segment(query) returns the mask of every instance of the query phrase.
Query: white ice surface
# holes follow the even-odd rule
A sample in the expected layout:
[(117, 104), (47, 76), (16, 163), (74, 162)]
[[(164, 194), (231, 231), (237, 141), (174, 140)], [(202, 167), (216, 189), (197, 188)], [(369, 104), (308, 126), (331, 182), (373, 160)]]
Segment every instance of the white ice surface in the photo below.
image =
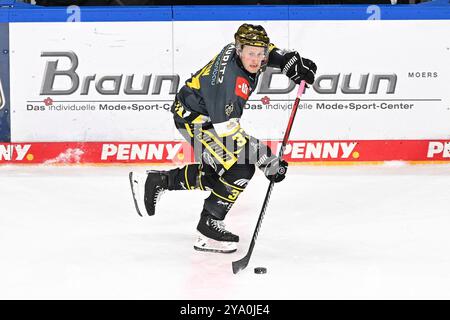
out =
[[(450, 165), (421, 165), (407, 166), (397, 164), (382, 166), (341, 167), (291, 166), (286, 180), (275, 186), (249, 267), (236, 276), (232, 273), (231, 262), (245, 256), (268, 184), (259, 170), (227, 218), (228, 229), (241, 236), (238, 253), (225, 255), (193, 251), (195, 229), (206, 193), (199, 191), (174, 191), (165, 193), (158, 204), (156, 217), (138, 217), (131, 199), (127, 174), (132, 168), (143, 172), (145, 167), (0, 167), (0, 299), (302, 299), (450, 299)], [(269, 272), (264, 275), (253, 274), (253, 267), (266, 266)]]

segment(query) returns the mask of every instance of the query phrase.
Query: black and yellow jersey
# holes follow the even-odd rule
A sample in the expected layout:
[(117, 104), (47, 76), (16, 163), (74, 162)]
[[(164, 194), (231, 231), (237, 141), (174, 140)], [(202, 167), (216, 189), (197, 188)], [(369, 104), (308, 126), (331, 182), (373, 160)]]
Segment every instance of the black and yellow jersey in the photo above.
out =
[[(220, 175), (240, 159), (259, 165), (263, 164), (272, 154), (271, 149), (257, 139), (247, 134), (241, 126), (239, 121), (242, 116), (245, 105), (250, 96), (256, 89), (260, 72), (254, 74), (246, 71), (238, 55), (234, 44), (228, 44), (207, 64), (188, 79), (176, 95), (172, 110), (177, 127), (187, 140), (196, 139), (208, 150), (217, 163), (209, 162)], [(283, 60), (283, 52), (271, 44), (268, 51), (268, 58), (264, 65), (279, 68)], [(230, 137), (231, 145), (223, 140)]]
[[(213, 58), (208, 64), (198, 71), (190, 78), (186, 81), (184, 86), (180, 90), (177, 95), (177, 99), (180, 103), (176, 111), (181, 117), (185, 118), (188, 122), (196, 124), (205, 123), (212, 123), (215, 129), (220, 136), (225, 136), (238, 128), (238, 121), (242, 116), (245, 105), (251, 94), (256, 89), (258, 80), (259, 73), (253, 74), (246, 71), (239, 58), (234, 44), (230, 43), (223, 48), (220, 53)], [(276, 48), (272, 44), (269, 50)]]
[(193, 119), (198, 123), (205, 122), (211, 122), (220, 132), (220, 124), (228, 121), (231, 119), (240, 119), (246, 103), (250, 95), (256, 88), (257, 84), (258, 74), (252, 74), (245, 71), (236, 52), (235, 44), (228, 44), (209, 63), (187, 80), (185, 84), (178, 93), (177, 98), (187, 110), (203, 116), (197, 119)]

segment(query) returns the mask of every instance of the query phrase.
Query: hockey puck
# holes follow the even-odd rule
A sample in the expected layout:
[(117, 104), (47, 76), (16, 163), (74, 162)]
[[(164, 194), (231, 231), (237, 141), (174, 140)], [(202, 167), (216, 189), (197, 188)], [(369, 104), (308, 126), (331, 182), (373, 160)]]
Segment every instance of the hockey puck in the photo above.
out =
[(254, 272), (257, 274), (265, 274), (267, 273), (267, 269), (263, 267), (258, 267), (254, 269)]

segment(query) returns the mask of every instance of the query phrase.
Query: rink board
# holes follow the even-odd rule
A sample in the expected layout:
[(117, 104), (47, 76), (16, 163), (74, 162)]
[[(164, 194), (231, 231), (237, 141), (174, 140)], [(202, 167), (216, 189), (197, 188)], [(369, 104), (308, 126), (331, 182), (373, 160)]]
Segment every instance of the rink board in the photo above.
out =
[[(447, 143), (450, 138), (450, 71), (447, 67), (450, 59), (450, 12), (448, 6), (350, 6), (345, 9), (334, 7), (258, 6), (248, 10), (231, 6), (217, 11), (210, 7), (146, 8), (138, 12), (132, 8), (110, 11), (106, 8), (83, 9), (79, 12), (59, 8), (51, 11), (21, 9), (0, 16), (0, 22), (6, 20), (10, 48), (7, 62), (11, 69), (8, 80), (2, 79), (3, 86), (11, 84), (3, 95), (8, 106), (4, 108), (1, 135), (3, 153), (0, 162), (35, 163), (116, 163), (129, 162), (162, 163), (193, 161), (182, 152), (183, 156), (166, 146), (181, 145), (182, 137), (174, 127), (170, 107), (177, 91), (192, 74), (203, 66), (231, 40), (236, 29), (243, 22), (262, 24), (278, 48), (297, 49), (302, 56), (313, 59), (319, 65), (315, 84), (304, 93), (290, 136), (294, 153), (291, 162), (320, 161), (448, 161)], [(248, 133), (265, 141), (278, 141), (282, 139), (295, 97), (296, 86), (277, 70), (269, 68), (260, 76), (258, 86), (245, 107), (241, 124)], [(102, 150), (107, 143), (138, 145), (135, 158), (102, 158)], [(159, 145), (161, 141), (167, 156), (142, 156), (142, 145)], [(20, 160), (12, 156), (15, 145), (29, 145), (33, 151)], [(355, 142), (355, 151), (346, 155), (327, 143), (344, 143)], [(428, 148), (435, 148), (431, 157)], [(328, 155), (321, 149), (331, 150)]]

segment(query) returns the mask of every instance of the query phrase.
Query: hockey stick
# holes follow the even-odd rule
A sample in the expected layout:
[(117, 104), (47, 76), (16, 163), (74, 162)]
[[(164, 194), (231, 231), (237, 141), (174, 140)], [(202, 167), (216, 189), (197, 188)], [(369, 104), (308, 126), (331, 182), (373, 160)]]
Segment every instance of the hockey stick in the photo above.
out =
[[(247, 254), (241, 259), (237, 261), (232, 262), (233, 273), (236, 274), (240, 271), (246, 268), (250, 260), (262, 222), (270, 197), (274, 185), (274, 181), (271, 181), (268, 188), (263, 204), (253, 235)], [(279, 153), (278, 157), (281, 159), (283, 156), (285, 149), (290, 133), (295, 116), (297, 111), (301, 96), (304, 90), (305, 86), (305, 80), (301, 81), (298, 91), (296, 99), (294, 103), (290, 118), (287, 126)]]

